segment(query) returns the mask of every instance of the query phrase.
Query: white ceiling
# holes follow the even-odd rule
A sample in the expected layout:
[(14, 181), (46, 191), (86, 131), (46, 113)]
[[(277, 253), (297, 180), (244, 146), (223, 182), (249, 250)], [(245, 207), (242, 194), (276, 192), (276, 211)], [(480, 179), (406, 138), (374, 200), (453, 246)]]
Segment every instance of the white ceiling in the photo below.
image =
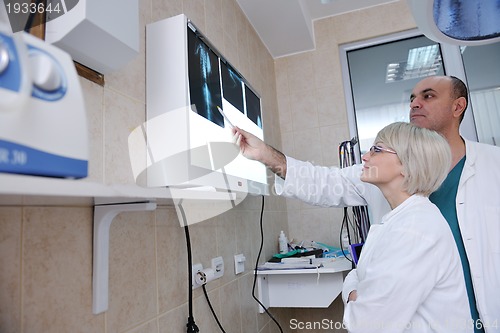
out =
[(319, 19), (340, 14), (354, 11), (386, 3), (400, 1), (402, 0), (236, 0), (274, 59), (275, 58), (315, 49), (314, 41), (313, 21)]

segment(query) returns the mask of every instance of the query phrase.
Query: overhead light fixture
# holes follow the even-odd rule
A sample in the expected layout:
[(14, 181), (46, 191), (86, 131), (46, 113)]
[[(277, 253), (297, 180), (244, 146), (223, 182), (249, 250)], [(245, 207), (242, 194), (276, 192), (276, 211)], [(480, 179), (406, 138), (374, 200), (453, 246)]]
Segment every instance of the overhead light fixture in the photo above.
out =
[(386, 70), (386, 83), (418, 78), (434, 75), (438, 74), (441, 64), (441, 57), (438, 44), (426, 46), (410, 49), (408, 53), (407, 61), (398, 63), (388, 63)]
[(472, 46), (490, 44), (500, 41), (500, 20), (498, 20), (500, 13), (499, 0), (483, 0), (469, 1), (447, 0), (407, 0), (418, 28), (430, 39), (442, 43), (463, 46)]

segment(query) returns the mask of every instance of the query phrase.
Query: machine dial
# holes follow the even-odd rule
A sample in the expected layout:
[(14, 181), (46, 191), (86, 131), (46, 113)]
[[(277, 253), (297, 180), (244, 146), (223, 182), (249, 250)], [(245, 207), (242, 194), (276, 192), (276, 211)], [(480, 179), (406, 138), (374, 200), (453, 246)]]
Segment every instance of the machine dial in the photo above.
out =
[(39, 52), (30, 52), (30, 62), (33, 84), (40, 89), (47, 92), (57, 91), (62, 85), (62, 77), (58, 67), (54, 60), (46, 54)]
[(7, 47), (0, 39), (0, 74), (1, 74), (5, 71), (9, 64), (9, 56)]

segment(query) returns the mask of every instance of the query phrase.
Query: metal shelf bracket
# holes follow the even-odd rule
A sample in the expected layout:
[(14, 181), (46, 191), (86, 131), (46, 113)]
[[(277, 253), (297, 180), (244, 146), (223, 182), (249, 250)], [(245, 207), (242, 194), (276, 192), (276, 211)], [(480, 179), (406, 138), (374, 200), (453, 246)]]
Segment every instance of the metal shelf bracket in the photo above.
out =
[(93, 304), (92, 309), (94, 314), (98, 314), (107, 311), (108, 307), (109, 262), (109, 232), (111, 224), (116, 216), (120, 213), (124, 212), (139, 211), (151, 211), (156, 209), (157, 204), (154, 202), (143, 202), (139, 203), (129, 203), (106, 205), (98, 205), (94, 206), (94, 219), (93, 242)]

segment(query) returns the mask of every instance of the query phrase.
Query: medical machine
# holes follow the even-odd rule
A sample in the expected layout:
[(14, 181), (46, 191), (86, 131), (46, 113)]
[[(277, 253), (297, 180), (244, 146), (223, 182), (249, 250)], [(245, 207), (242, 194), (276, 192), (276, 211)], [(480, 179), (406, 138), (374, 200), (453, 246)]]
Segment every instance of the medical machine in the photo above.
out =
[(68, 178), (82, 178), (87, 176), (88, 162), (87, 122), (82, 92), (73, 61), (67, 53), (29, 34), (22, 32), (13, 34), (4, 18), (0, 17), (0, 173), (7, 173)]

